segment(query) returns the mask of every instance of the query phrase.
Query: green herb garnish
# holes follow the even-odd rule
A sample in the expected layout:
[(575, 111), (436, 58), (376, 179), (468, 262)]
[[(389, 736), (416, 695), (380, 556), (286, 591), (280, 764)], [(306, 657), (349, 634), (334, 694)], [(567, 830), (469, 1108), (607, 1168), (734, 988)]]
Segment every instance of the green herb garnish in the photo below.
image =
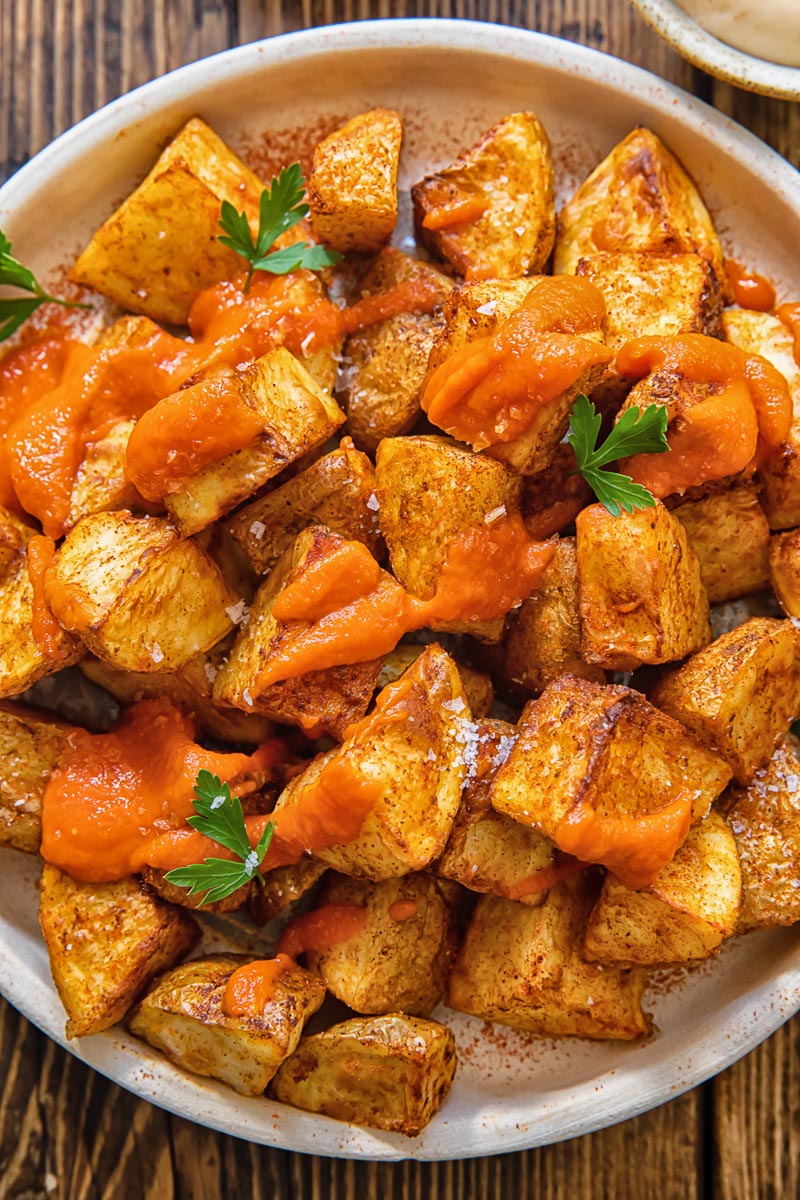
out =
[(229, 785), (206, 770), (199, 770), (194, 787), (196, 816), (188, 817), (188, 824), (205, 836), (223, 846), (239, 857), (235, 860), (208, 858), (202, 863), (174, 869), (165, 875), (166, 882), (188, 888), (188, 895), (206, 892), (200, 904), (210, 904), (225, 898), (255, 878), (260, 881), (259, 868), (270, 845), (274, 828), (272, 822), (268, 823), (256, 847), (251, 846), (246, 829), (241, 802), (238, 797), (231, 797)]
[(0, 229), (0, 285), (15, 287), (32, 294), (30, 298), (25, 297), (0, 299), (0, 342), (7, 339), (44, 303), (53, 303), (66, 307), (89, 309), (90, 305), (58, 298), (47, 293), (40, 285), (31, 271), (11, 255), (11, 243)]
[(238, 213), (230, 201), (223, 201), (220, 222), (226, 236), (220, 236), (218, 240), (248, 261), (249, 268), (243, 291), (247, 293), (255, 270), (263, 270), (279, 276), (301, 267), (314, 271), (341, 261), (341, 255), (322, 246), (301, 242), (270, 253), (270, 249), (279, 236), (294, 226), (308, 214), (309, 206), (304, 202), (305, 182), (299, 162), (282, 171), (262, 193), (260, 198), (258, 235), (254, 241), (246, 214)]
[(598, 501), (614, 516), (620, 516), (623, 509), (627, 513), (655, 506), (655, 499), (649, 490), (622, 473), (605, 469), (608, 464), (637, 453), (662, 453), (670, 449), (666, 437), (667, 407), (653, 404), (643, 411), (634, 407), (627, 409), (600, 447), (596, 445), (602, 421), (593, 404), (584, 394), (579, 394), (573, 407), (567, 440), (575, 452), (578, 471), (592, 489)]

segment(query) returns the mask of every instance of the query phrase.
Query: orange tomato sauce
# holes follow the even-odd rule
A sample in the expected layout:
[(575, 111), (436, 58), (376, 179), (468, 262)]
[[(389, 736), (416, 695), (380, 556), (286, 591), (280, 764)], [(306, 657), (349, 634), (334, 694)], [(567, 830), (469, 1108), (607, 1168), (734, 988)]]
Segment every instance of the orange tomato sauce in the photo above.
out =
[(614, 354), (603, 345), (584, 336), (602, 329), (606, 305), (600, 292), (589, 281), (578, 277), (554, 277), (546, 279), (532, 289), (521, 306), (507, 318), (493, 335), (478, 338), (454, 352), (431, 373), (420, 402), (430, 421), (452, 436), (478, 449), (513, 441), (524, 435), (535, 423), (539, 414), (572, 386), (590, 366), (609, 362)]
[(776, 294), (774, 286), (769, 279), (744, 267), (733, 259), (725, 259), (725, 269), (732, 288), (736, 304), (745, 309), (768, 312), (775, 308)]
[(53, 560), (56, 550), (55, 543), (50, 539), (36, 534), (27, 544), (27, 570), (33, 590), (31, 627), (34, 640), (39, 649), (49, 658), (60, 659), (68, 656), (69, 650), (64, 642), (62, 629), (52, 612), (45, 597), (44, 580), (45, 574)]
[(796, 363), (800, 367), (800, 302), (782, 304), (777, 310), (777, 315), (782, 322), (789, 330), (793, 336), (793, 352)]
[(389, 907), (388, 914), (391, 919), (400, 922), (407, 920), (416, 915), (418, 908), (417, 902), (410, 899), (397, 898)]
[(330, 903), (321, 905), (318, 909), (297, 916), (290, 920), (281, 932), (278, 942), (278, 953), (295, 958), (309, 951), (321, 953), (342, 942), (348, 941), (366, 928), (367, 912), (364, 907), (346, 903)]
[(427, 212), (422, 222), (423, 228), (430, 231), (437, 231), (475, 222), (485, 214), (489, 206), (485, 198), (477, 195), (472, 195), (454, 199), (439, 205)]
[(510, 899), (517, 900), (539, 894), (549, 890), (560, 882), (582, 872), (588, 868), (590, 864), (571, 857), (565, 861), (548, 867), (542, 868), (526, 878), (503, 889), (503, 895)]
[(257, 1017), (262, 1015), (265, 1007), (274, 994), (276, 978), (296, 965), (291, 957), (279, 952), (274, 959), (252, 961), (236, 969), (228, 979), (223, 997), (222, 1007), (226, 1014), (233, 1017)]

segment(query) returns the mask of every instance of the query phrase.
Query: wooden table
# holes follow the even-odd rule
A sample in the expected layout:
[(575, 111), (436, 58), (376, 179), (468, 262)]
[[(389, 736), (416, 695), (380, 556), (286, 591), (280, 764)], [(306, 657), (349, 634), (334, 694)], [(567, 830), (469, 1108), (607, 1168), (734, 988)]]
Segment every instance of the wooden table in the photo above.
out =
[[(452, 1163), (379, 1165), (320, 1159), (252, 1146), (179, 1120), (125, 1093), (55, 1046), (0, 1000), (0, 1200), (249, 1200), (303, 1198), (318, 1200), (529, 1200), (653, 1200), (718, 1197), (728, 1200), (777, 1200), (800, 1196), (800, 1015), (756, 1051), (712, 1082), (644, 1116), (600, 1133), (528, 1153)], [(718, 83), (683, 62), (650, 31), (623, 0), (313, 0), (0, 0), (0, 182), (65, 128), (122, 93), (173, 68), (232, 45), (296, 29), (338, 21), (393, 16), (456, 16), (515, 24), (578, 41), (645, 66), (711, 102), (746, 125), (798, 165), (800, 161), (800, 106), (758, 98)]]

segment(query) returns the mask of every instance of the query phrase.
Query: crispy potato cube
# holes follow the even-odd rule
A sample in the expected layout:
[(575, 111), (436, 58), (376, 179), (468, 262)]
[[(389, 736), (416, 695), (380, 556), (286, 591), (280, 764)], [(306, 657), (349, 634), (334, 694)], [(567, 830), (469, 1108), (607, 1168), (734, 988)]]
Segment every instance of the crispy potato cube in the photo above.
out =
[(761, 499), (770, 527), (778, 530), (791, 528), (800, 524), (800, 368), (794, 359), (792, 334), (785, 324), (769, 313), (732, 309), (723, 314), (724, 329), (728, 340), (748, 353), (760, 355), (768, 360), (786, 379), (793, 402), (793, 415), (792, 424), (786, 441), (759, 470), (764, 483), (764, 489)]
[(7, 845), (31, 853), (38, 853), (41, 841), (41, 804), (46, 784), (61, 755), (70, 726), (41, 711), (20, 704), (0, 703), (0, 845)]
[(589, 919), (584, 946), (586, 958), (613, 966), (651, 966), (686, 963), (708, 958), (735, 932), (741, 907), (742, 876), (736, 842), (724, 818), (713, 810), (703, 822), (693, 827), (670, 863), (662, 868), (653, 884), (639, 891), (630, 890), (612, 874), (607, 875), (599, 899)]
[(248, 446), (201, 470), (179, 490), (164, 497), (167, 510), (182, 533), (188, 535), (203, 529), (249, 497), (287, 466), (333, 434), (346, 418), (333, 399), (317, 385), (305, 367), (284, 348), (280, 347), (257, 359), (240, 376), (242, 397), (264, 422), (264, 431)]
[(0, 506), (0, 585), (7, 575), (12, 574), (19, 561), (20, 553), (33, 535), (35, 531), (12, 512)]
[(770, 542), (769, 527), (753, 484), (743, 484), (728, 490), (715, 492), (697, 500), (682, 504), (671, 511), (685, 529), (690, 544), (699, 559), (702, 580), (710, 602), (718, 604), (770, 586)]
[(381, 788), (356, 837), (344, 844), (314, 850), (316, 858), (342, 873), (378, 881), (425, 869), (444, 849), (459, 803), (470, 738), (474, 732), (455, 663), (438, 644), (429, 645), (403, 677), (408, 685), (393, 707), (402, 704), (408, 719), (399, 721), (396, 712), (377, 716), (345, 740), (341, 746), (314, 760), (302, 774), (293, 778), (279, 799), (274, 812), (279, 827), (281, 812), (302, 808), (306, 791), (313, 788), (328, 763), (337, 758), (355, 775), (372, 781)]
[(800, 530), (793, 530), (783, 533), (775, 534), (770, 538), (768, 554), (769, 580), (782, 609), (791, 618), (800, 618)]
[(302, 632), (303, 627), (294, 622), (278, 622), (271, 612), (281, 590), (307, 567), (334, 550), (342, 540), (323, 526), (314, 526), (301, 533), (279, 561), (255, 596), (247, 624), (240, 628), (227, 662), (222, 665), (215, 679), (213, 694), (216, 704), (271, 717), (284, 723), (300, 726), (309, 736), (320, 736), (325, 733), (340, 739), (347, 726), (364, 715), (373, 695), (382, 660), (314, 671), (278, 682), (260, 691), (258, 681), (272, 654), (282, 649)]
[(691, 798), (693, 820), (702, 820), (731, 777), (731, 769), (678, 722), (666, 716), (631, 689), (615, 685), (605, 686), (566, 674), (547, 687), (540, 698), (527, 704), (519, 723), (519, 737), (493, 783), (491, 799), (494, 808), (559, 842), (561, 822), (588, 806), (601, 817), (637, 819), (666, 810), (679, 798)]
[(449, 980), (447, 1002), (453, 1009), (543, 1036), (579, 1036), (584, 1038), (632, 1040), (650, 1033), (650, 1022), (640, 1006), (645, 981), (642, 971), (627, 971), (586, 962), (581, 955), (584, 930), (596, 894), (591, 882), (581, 878), (552, 888), (542, 905), (532, 907), (494, 896), (480, 898)]
[[(518, 112), (505, 117), (448, 167), (426, 177), (411, 189), (417, 237), (435, 254), (447, 260), (457, 273), (470, 279), (513, 278), (543, 271), (552, 251), (555, 234), (554, 184), (550, 142), (542, 125), (531, 112)], [(475, 213), (459, 220), (458, 205), (474, 204)]]
[(450, 1089), (456, 1068), (456, 1041), (450, 1029), (435, 1022), (398, 1013), (372, 1018), (354, 1018), (301, 1040), (299, 1047), (279, 1070), (270, 1087), (270, 1095), (280, 1102), (337, 1119), (414, 1137), (419, 1135), (441, 1106)]
[(726, 759), (738, 783), (746, 785), (768, 761), (800, 710), (800, 635), (790, 622), (757, 616), (720, 637), (658, 683), (652, 693), (652, 702), (687, 728)]
[(354, 117), (319, 143), (314, 152), (313, 169), (308, 182), (308, 198), (313, 229), (318, 238), (333, 249), (345, 253), (350, 251), (375, 252), (389, 239), (397, 221), (397, 177), (403, 132), (402, 122), (398, 112), (384, 108), (377, 108)]
[(504, 672), (509, 679), (531, 693), (539, 693), (551, 682), (565, 672), (604, 683), (605, 673), (600, 667), (586, 662), (581, 657), (581, 626), (578, 599), (578, 568), (575, 538), (561, 538), (536, 591), (515, 613), (509, 614), (503, 642)]
[[(494, 695), (491, 677), (486, 673), (456, 660), (456, 664), (470, 711), (474, 718), (484, 717), (488, 715), (493, 703)], [(377, 688), (381, 689), (388, 684), (399, 679), (424, 651), (425, 645), (402, 643), (384, 658), (377, 682)]]
[(242, 260), (218, 240), (221, 205), (226, 200), (256, 220), (262, 183), (203, 121), (196, 117), (189, 120), (168, 145), (148, 175), (96, 233), (71, 270), (72, 279), (89, 286), (125, 308), (171, 324), (185, 324), (192, 302), (201, 290), (238, 273)]
[(344, 439), (339, 448), (326, 455), (276, 489), (246, 505), (227, 521), (227, 528), (233, 538), (242, 548), (254, 570), (260, 575), (269, 572), (302, 531), (312, 525), (323, 525), (345, 538), (364, 542), (376, 556), (380, 553), (381, 541), (378, 529), (374, 469), (366, 455), (356, 450), (348, 439)]
[(531, 537), (537, 540), (545, 540), (554, 534), (559, 533), (572, 524), (581, 510), (594, 501), (594, 493), (577, 470), (574, 451), (568, 442), (562, 442), (556, 448), (549, 466), (543, 470), (525, 477), (523, 481), (522, 510), (526, 528)]
[(677, 160), (650, 130), (638, 127), (619, 143), (588, 177), (560, 213), (554, 260), (555, 274), (575, 273), (580, 259), (605, 251), (667, 255), (691, 253), (699, 255), (713, 266), (726, 300), (730, 298), (730, 289), (724, 269), (723, 250), (709, 214), (693, 182)]
[(51, 864), (45, 864), (41, 881), (39, 919), (48, 952), (53, 979), (68, 1016), (66, 1032), (68, 1038), (94, 1035), (122, 1020), (149, 982), (160, 973), (180, 961), (199, 942), (200, 928), (187, 913), (163, 902), (134, 877), (106, 884), (78, 882)]
[(745, 930), (766, 927), (790, 925), (800, 921), (800, 772), (799, 744), (794, 737), (789, 736), (781, 743), (768, 763), (758, 770), (748, 788), (730, 788), (727, 818), (738, 848), (743, 880), (743, 899), (740, 928)]
[(658, 664), (680, 659), (704, 647), (711, 639), (708, 598), (702, 581), (700, 564), (682, 524), (658, 500), (654, 507), (614, 517), (599, 502), (583, 509), (576, 519), (581, 639), (581, 656), (586, 662), (616, 671), (632, 670), (645, 663)]
[(187, 1071), (221, 1080), (243, 1096), (261, 1095), (280, 1065), (297, 1048), (305, 1022), (320, 1006), (325, 996), (323, 984), (298, 966), (279, 974), (273, 983), (273, 992), (261, 1012), (246, 1016), (229, 1016), (223, 1005), (226, 983), (236, 969), (252, 960), (243, 955), (221, 954), (191, 961), (163, 975), (139, 1004), (129, 1020), (130, 1031), (164, 1053), (174, 1063)]
[(78, 634), (89, 650), (99, 658), (123, 670), (146, 672), (168, 672), (177, 670), (219, 642), (234, 626), (228, 611), (238, 600), (211, 559), (192, 540), (184, 540), (163, 518), (136, 517), (124, 510), (113, 513), (96, 513), (82, 519), (66, 536), (45, 578), (45, 595), (57, 619), (70, 631)]
[(384, 1014), (401, 1011), (415, 1016), (428, 1016), (442, 997), (447, 974), (456, 945), (456, 912), (436, 880), (430, 875), (412, 874), (376, 882), (333, 875), (324, 885), (320, 903), (356, 906), (364, 911), (364, 929), (320, 952), (307, 953), (308, 968), (320, 976), (330, 992), (358, 1014)]
[[(340, 377), (340, 389), (348, 416), (348, 430), (359, 447), (373, 454), (383, 438), (400, 436), (410, 431), (420, 415), (420, 396), (428, 365), (429, 354), (444, 323), (440, 312), (436, 310), (429, 313), (404, 313), (351, 334), (344, 347), (344, 368)], [(362, 298), (408, 281), (429, 281), (439, 286), (442, 301), (453, 287), (451, 281), (428, 264), (413, 258), (392, 247), (386, 247), (359, 284)]]
[(83, 461), (78, 470), (72, 492), (69, 511), (65, 526), (68, 531), (83, 517), (93, 513), (142, 507), (142, 501), (135, 487), (128, 480), (125, 472), (127, 444), (135, 423), (131, 421), (119, 421), (103, 437), (88, 447)]
[(263, 885), (252, 889), (247, 904), (249, 916), (258, 925), (262, 925), (274, 919), (316, 885), (327, 869), (325, 865), (309, 855), (306, 855), (296, 863), (268, 871), (262, 875)]

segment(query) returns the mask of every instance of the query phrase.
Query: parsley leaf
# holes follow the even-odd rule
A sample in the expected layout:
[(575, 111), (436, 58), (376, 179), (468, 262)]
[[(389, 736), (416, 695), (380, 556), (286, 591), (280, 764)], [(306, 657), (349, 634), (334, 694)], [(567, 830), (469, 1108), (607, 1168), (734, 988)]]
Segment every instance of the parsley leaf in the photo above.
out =
[(259, 205), (259, 223), (258, 234), (254, 240), (245, 212), (239, 213), (229, 201), (223, 201), (219, 223), (224, 232), (219, 241), (247, 260), (249, 267), (243, 291), (248, 291), (255, 270), (264, 270), (274, 274), (285, 274), (300, 267), (315, 270), (340, 262), (341, 255), (324, 247), (301, 242), (271, 253), (270, 249), (278, 237), (293, 227), (309, 213), (309, 206), (304, 202), (305, 182), (299, 162), (282, 171), (261, 194)]
[(238, 797), (231, 797), (229, 785), (206, 770), (200, 770), (195, 781), (195, 815), (188, 818), (188, 825), (238, 856), (235, 860), (208, 858), (202, 863), (174, 869), (165, 875), (166, 881), (188, 889), (188, 895), (206, 892), (200, 904), (209, 904), (225, 898), (253, 879), (261, 879), (258, 870), (270, 845), (274, 828), (272, 822), (268, 823), (256, 847), (252, 847), (246, 829), (241, 802)]
[(24, 297), (4, 298), (0, 301), (0, 342), (9, 338), (35, 310), (48, 301), (66, 307), (89, 309), (90, 305), (58, 298), (48, 294), (37, 281), (33, 273), (11, 254), (12, 246), (6, 235), (0, 229), (0, 285), (15, 287), (33, 294), (31, 298)]
[(617, 517), (624, 511), (628, 513), (654, 506), (656, 500), (648, 490), (623, 473), (604, 469), (608, 464), (630, 455), (641, 453), (662, 453), (670, 449), (666, 437), (667, 411), (665, 406), (651, 405), (643, 411), (634, 407), (626, 410), (603, 443), (597, 446), (602, 420), (593, 403), (584, 395), (580, 393), (573, 407), (567, 440), (575, 452), (578, 470), (608, 512)]

